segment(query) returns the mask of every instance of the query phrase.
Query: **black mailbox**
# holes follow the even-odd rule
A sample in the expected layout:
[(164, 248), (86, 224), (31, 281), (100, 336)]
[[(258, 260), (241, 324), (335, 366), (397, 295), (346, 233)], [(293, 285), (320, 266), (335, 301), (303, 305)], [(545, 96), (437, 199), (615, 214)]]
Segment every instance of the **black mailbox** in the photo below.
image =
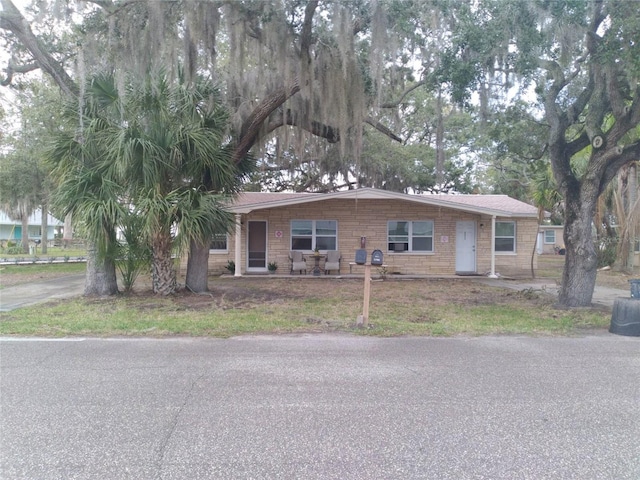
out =
[(366, 263), (367, 253), (365, 249), (357, 249), (355, 253), (355, 263), (361, 265), (365, 264)]
[(372, 252), (371, 259), (371, 265), (382, 265), (383, 263), (383, 254), (381, 250), (377, 249)]

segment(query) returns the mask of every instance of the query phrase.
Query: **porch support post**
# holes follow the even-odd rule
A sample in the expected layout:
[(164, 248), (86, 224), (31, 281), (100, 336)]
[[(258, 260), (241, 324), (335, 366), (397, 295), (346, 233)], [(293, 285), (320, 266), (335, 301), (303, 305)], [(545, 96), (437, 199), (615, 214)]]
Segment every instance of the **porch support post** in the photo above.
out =
[(241, 214), (236, 214), (235, 217), (236, 228), (235, 231), (235, 267), (234, 276), (238, 277), (242, 276), (241, 271), (241, 264), (242, 234), (241, 236), (242, 229), (241, 218)]
[(491, 222), (491, 268), (489, 278), (498, 278), (495, 272), (495, 236), (496, 216), (493, 214)]

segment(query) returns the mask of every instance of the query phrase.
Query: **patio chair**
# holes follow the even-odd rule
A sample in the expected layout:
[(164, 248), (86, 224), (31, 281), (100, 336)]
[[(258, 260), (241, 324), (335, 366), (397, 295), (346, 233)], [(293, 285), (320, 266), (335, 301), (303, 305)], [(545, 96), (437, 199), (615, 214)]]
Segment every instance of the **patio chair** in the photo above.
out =
[(290, 274), (293, 274), (294, 271), (298, 271), (300, 273), (304, 272), (306, 274), (307, 267), (306, 260), (303, 255), (301, 251), (291, 251), (289, 256), (291, 263)]
[(327, 251), (326, 260), (324, 266), (324, 271), (326, 275), (333, 270), (340, 272), (340, 264), (341, 256), (339, 251)]

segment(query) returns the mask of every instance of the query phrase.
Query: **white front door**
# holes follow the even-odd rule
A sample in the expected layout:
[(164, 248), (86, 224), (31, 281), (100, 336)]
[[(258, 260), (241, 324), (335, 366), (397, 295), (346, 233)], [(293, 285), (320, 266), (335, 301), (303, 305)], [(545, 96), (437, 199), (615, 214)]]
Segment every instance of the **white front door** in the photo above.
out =
[(475, 221), (456, 221), (456, 273), (476, 273), (476, 225)]

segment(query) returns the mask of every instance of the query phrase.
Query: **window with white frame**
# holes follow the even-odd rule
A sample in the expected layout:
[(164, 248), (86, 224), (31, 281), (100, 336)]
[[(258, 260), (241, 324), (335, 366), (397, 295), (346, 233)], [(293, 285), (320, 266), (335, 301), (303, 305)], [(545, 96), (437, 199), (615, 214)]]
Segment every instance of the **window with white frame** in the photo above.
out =
[(388, 250), (392, 252), (433, 252), (433, 221), (429, 220), (423, 220), (421, 221), (388, 221)]
[(495, 252), (503, 252), (514, 253), (516, 250), (516, 224), (512, 221), (496, 221), (495, 226)]
[(544, 243), (547, 244), (555, 244), (556, 240), (556, 231), (554, 230), (545, 230), (544, 233)]
[(635, 239), (634, 246), (634, 252), (639, 253), (640, 253), (640, 237), (638, 237)]
[(291, 250), (310, 251), (316, 249), (324, 251), (331, 250), (337, 250), (337, 221), (333, 220), (291, 220)]
[(228, 236), (225, 232), (221, 234), (214, 234), (211, 240), (209, 250), (213, 253), (220, 253), (224, 252), (224, 253), (228, 252)]

